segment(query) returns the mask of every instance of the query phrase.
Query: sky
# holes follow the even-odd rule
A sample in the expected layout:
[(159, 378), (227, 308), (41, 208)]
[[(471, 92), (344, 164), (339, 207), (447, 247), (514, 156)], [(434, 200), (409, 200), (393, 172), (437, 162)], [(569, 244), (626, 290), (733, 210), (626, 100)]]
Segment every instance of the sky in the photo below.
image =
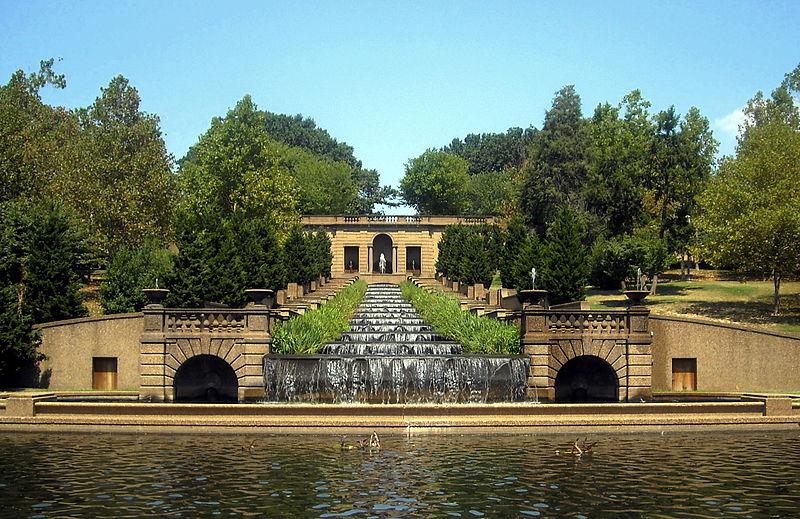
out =
[[(471, 133), (502, 132), (511, 127), (539, 127), (557, 89), (572, 83), (581, 97), (585, 117), (601, 102), (616, 104), (630, 91), (638, 88), (656, 112), (673, 105), (681, 115), (694, 105), (709, 119), (722, 154), (733, 154), (742, 107), (758, 91), (771, 92), (800, 61), (800, 1), (599, 1), (595, 2), (511, 1), (253, 1), (44, 1), (0, 0), (0, 83), (6, 83), (15, 70), (36, 71), (41, 59), (61, 58), (54, 70), (66, 75), (67, 89), (42, 91), (45, 103), (73, 108), (90, 105), (112, 78), (121, 74), (140, 92), (143, 111), (159, 115), (167, 149), (179, 160), (208, 128), (213, 117), (223, 115), (248, 93), (262, 110), (311, 117), (337, 140), (350, 144), (365, 167), (378, 169), (383, 184), (397, 185), (409, 159)], [(403, 207), (388, 212), (411, 212)]]

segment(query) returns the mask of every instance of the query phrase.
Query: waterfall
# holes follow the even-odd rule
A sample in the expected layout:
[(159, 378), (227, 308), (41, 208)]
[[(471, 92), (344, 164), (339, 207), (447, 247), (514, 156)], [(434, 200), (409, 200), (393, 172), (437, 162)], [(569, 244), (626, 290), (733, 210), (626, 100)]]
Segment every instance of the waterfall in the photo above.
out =
[(442, 403), (520, 401), (524, 399), (528, 365), (527, 356), (464, 355), (460, 343), (446, 340), (422, 320), (412, 305), (403, 299), (398, 286), (391, 284), (374, 284), (369, 286), (362, 303), (350, 322), (351, 331), (343, 333), (340, 341), (327, 343), (319, 355), (267, 355), (264, 359), (264, 376), (267, 401), (340, 403), (345, 402), (376, 403)]

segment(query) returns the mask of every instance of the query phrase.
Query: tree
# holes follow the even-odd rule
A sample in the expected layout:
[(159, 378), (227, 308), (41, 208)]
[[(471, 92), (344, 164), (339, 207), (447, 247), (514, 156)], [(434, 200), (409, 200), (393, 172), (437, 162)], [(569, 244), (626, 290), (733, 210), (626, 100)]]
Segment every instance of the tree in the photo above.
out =
[(637, 229), (634, 234), (617, 236), (610, 239), (598, 239), (592, 247), (591, 260), (591, 279), (593, 283), (605, 289), (620, 288), (627, 283), (635, 283), (637, 279), (637, 269), (641, 269), (642, 273), (651, 281), (667, 268), (673, 258), (668, 247), (666, 240), (658, 237), (657, 233), (650, 229)]
[(142, 290), (149, 288), (164, 287), (171, 273), (174, 253), (156, 243), (146, 243), (134, 248), (123, 248), (116, 252), (108, 267), (105, 278), (100, 288), (100, 301), (104, 308), (106, 314), (133, 312), (139, 311), (149, 302)]
[(318, 259), (315, 253), (314, 240), (312, 236), (299, 225), (295, 225), (291, 230), (285, 244), (286, 269), (289, 282), (294, 282), (300, 284), (305, 284), (310, 282), (316, 278), (319, 274), (318, 270), (319, 264), (317, 263)]
[(587, 164), (590, 149), (587, 125), (581, 113), (581, 101), (572, 84), (556, 92), (551, 109), (546, 113), (542, 130), (537, 133), (528, 153), (528, 160), (523, 168), (524, 182), (520, 202), (522, 211), (529, 225), (541, 229), (552, 220), (559, 208), (565, 204), (576, 210), (583, 210), (585, 205), (583, 194), (583, 186), (587, 177)]
[(428, 150), (418, 157), (410, 160), (405, 166), (406, 172), (400, 183), (400, 190), (405, 202), (414, 207), (418, 213), (439, 215), (446, 214), (462, 214), (466, 208), (466, 195), (469, 176), (467, 172), (469, 165), (467, 161), (454, 155), (433, 150)]
[(800, 112), (795, 104), (785, 101), (791, 92), (786, 85), (790, 85), (792, 75), (800, 73), (799, 65), (769, 100), (759, 93), (749, 102), (745, 112), (747, 119), (737, 148), (736, 157), (724, 161), (701, 198), (702, 214), (698, 222), (704, 256), (714, 263), (732, 265), (741, 270), (771, 272), (774, 286), (773, 299), (773, 310), (776, 315), (780, 312), (780, 286), (784, 275), (800, 270), (800, 199), (795, 194), (800, 181)]
[(533, 127), (524, 129), (518, 128), (510, 128), (504, 133), (497, 133), (469, 134), (463, 139), (454, 139), (448, 146), (442, 147), (441, 151), (461, 157), (469, 162), (468, 174), (473, 175), (492, 173), (499, 173), (509, 169), (519, 169), (523, 164), (526, 157), (527, 149), (537, 132)]
[(281, 152), (287, 149), (271, 139), (261, 123), (261, 115), (250, 97), (246, 96), (223, 118), (214, 118), (210, 128), (179, 162), (177, 177), (182, 197), (180, 213), (182, 220), (195, 214), (204, 217), (214, 214), (227, 218), (235, 214), (256, 218), (265, 218), (274, 224), (280, 238), (284, 239), (290, 228), (300, 219), (297, 204), (299, 190), (287, 167), (283, 163)]
[(87, 250), (81, 235), (75, 231), (74, 227), (61, 208), (56, 205), (39, 209), (40, 215), (34, 218), (29, 232), (25, 262), (25, 276), (24, 281), (26, 312), (38, 323), (81, 317), (89, 314), (83, 304), (83, 298), (80, 292), (80, 270), (85, 262)]
[(147, 241), (155, 241), (166, 244), (171, 236), (171, 223), (176, 191), (172, 170), (173, 158), (167, 151), (159, 126), (159, 117), (141, 111), (138, 91), (122, 76), (116, 76), (90, 107), (76, 111), (80, 127), (72, 142), (75, 167), (63, 169), (53, 182), (53, 194), (79, 216), (93, 245), (103, 254), (111, 255), (121, 247), (134, 247)]
[(18, 373), (27, 365), (44, 358), (37, 350), (37, 337), (32, 329), (33, 319), (27, 311), (25, 300), (25, 258), (27, 250), (26, 242), (31, 222), (28, 214), (15, 205), (0, 202), (0, 387), (13, 387)]
[(527, 228), (519, 218), (509, 221), (503, 248), (503, 256), (500, 263), (500, 273), (503, 286), (520, 290), (532, 288), (531, 270), (535, 267), (540, 274), (545, 266), (542, 248), (538, 236)]
[(0, 203), (10, 201), (32, 201), (41, 199), (46, 191), (48, 184), (65, 164), (70, 162), (66, 160), (65, 148), (76, 126), (76, 119), (63, 109), (56, 109), (42, 103), (39, 91), (47, 85), (65, 89), (66, 83), (63, 75), (58, 75), (53, 71), (54, 59), (41, 61), (39, 71), (26, 75), (21, 69), (15, 72), (6, 85), (0, 86)]
[(649, 103), (642, 98), (637, 89), (624, 97), (620, 105), (613, 107), (607, 103), (598, 105), (588, 127), (591, 143), (591, 152), (588, 164), (586, 194), (588, 207), (604, 224), (604, 231), (610, 235), (631, 234), (635, 228), (643, 223), (643, 203), (646, 193), (643, 183), (648, 170), (647, 160), (650, 143), (654, 130), (648, 114)]
[(336, 162), (318, 157), (300, 148), (292, 148), (286, 147), (278, 152), (283, 158), (281, 162), (287, 167), (298, 188), (298, 209), (303, 214), (351, 214), (357, 211), (359, 203), (358, 192), (358, 186), (353, 178), (352, 167), (344, 162)]
[(557, 214), (555, 219), (547, 232), (545, 255), (547, 265), (542, 274), (542, 286), (549, 291), (550, 302), (556, 304), (585, 299), (585, 289), (588, 279), (589, 270), (587, 253), (583, 244), (585, 231), (582, 223), (576, 211), (568, 207), (564, 207)]

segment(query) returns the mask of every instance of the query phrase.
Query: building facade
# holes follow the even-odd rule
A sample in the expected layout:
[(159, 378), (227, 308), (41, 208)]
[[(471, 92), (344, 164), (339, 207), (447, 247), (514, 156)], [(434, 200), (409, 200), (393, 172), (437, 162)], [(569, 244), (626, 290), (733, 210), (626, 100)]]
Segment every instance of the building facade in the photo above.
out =
[(493, 217), (475, 216), (427, 216), (371, 215), (308, 215), (302, 217), (302, 224), (310, 230), (324, 229), (331, 238), (333, 261), (331, 274), (335, 277), (345, 274), (373, 275), (378, 274), (396, 274), (434, 277), (436, 261), (438, 257), (438, 244), (445, 227), (454, 224), (475, 225), (495, 223)]

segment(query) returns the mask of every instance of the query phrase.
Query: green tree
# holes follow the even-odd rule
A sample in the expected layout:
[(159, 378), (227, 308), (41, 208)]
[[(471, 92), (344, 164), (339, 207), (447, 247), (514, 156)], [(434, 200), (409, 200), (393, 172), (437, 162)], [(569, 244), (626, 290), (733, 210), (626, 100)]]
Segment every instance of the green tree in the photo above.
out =
[(537, 235), (529, 230), (520, 219), (512, 219), (508, 225), (505, 243), (502, 249), (503, 255), (500, 265), (501, 280), (504, 287), (513, 288), (517, 290), (532, 289), (531, 270), (535, 267), (540, 274), (545, 266), (542, 247)]
[(104, 308), (106, 314), (134, 312), (140, 311), (148, 301), (142, 289), (164, 287), (171, 273), (174, 253), (156, 243), (145, 243), (135, 248), (123, 248), (116, 252), (108, 267), (105, 278), (100, 289), (100, 301)]
[(547, 267), (542, 272), (542, 286), (549, 291), (549, 299), (551, 303), (556, 304), (585, 299), (585, 289), (589, 276), (588, 255), (583, 243), (585, 239), (585, 229), (577, 213), (569, 207), (564, 207), (558, 212), (554, 221), (548, 230), (545, 253)]
[(749, 102), (745, 112), (747, 119), (737, 148), (736, 157), (724, 161), (701, 198), (702, 214), (698, 225), (702, 238), (702, 249), (704, 256), (714, 263), (736, 266), (740, 270), (771, 272), (774, 286), (773, 305), (775, 315), (780, 312), (781, 298), (780, 294), (781, 282), (786, 275), (800, 270), (800, 199), (794, 195), (800, 182), (800, 112), (795, 104), (786, 100), (791, 97), (791, 77), (800, 73), (799, 65), (773, 94), (771, 99), (766, 99), (759, 93)]
[(414, 207), (418, 213), (423, 214), (445, 215), (450, 214), (462, 214), (466, 208), (466, 196), (469, 177), (467, 172), (469, 165), (467, 161), (454, 155), (433, 150), (428, 150), (418, 157), (410, 160), (405, 167), (405, 174), (400, 183), (400, 191), (406, 203)]
[(315, 271), (318, 276), (330, 277), (333, 257), (331, 249), (332, 244), (329, 236), (323, 229), (319, 229), (313, 236), (314, 252), (316, 262)]
[(517, 169), (521, 168), (525, 160), (528, 147), (537, 132), (533, 127), (524, 129), (518, 128), (511, 128), (505, 133), (468, 134), (463, 140), (455, 139), (447, 146), (443, 147), (441, 151), (461, 157), (469, 162), (468, 174), (473, 175), (492, 173), (499, 173), (509, 169)]
[(255, 218), (265, 218), (275, 224), (279, 236), (282, 240), (299, 218), (297, 203), (299, 191), (296, 183), (283, 163), (282, 151), (287, 149), (270, 138), (263, 126), (260, 114), (250, 96), (246, 96), (223, 118), (214, 118), (210, 128), (179, 162), (177, 177), (182, 198), (181, 209), (182, 220), (195, 214), (204, 217), (214, 214), (227, 218), (235, 214)]
[(44, 356), (37, 351), (37, 336), (32, 330), (33, 319), (27, 311), (25, 284), (25, 257), (27, 253), (27, 237), (31, 224), (29, 215), (14, 204), (0, 202), (0, 387), (14, 387), (17, 376), (24, 366), (41, 360)]
[(336, 162), (316, 156), (300, 148), (290, 148), (286, 147), (278, 152), (283, 157), (282, 164), (287, 167), (298, 188), (298, 210), (304, 214), (351, 214), (357, 211), (359, 203), (358, 192), (358, 186), (353, 178), (352, 167), (344, 162)]
[(116, 76), (90, 107), (76, 111), (81, 128), (72, 141), (72, 150), (75, 167), (64, 168), (53, 182), (54, 195), (79, 216), (93, 245), (104, 254), (112, 254), (121, 247), (133, 247), (147, 241), (167, 242), (171, 236), (171, 223), (176, 193), (174, 178), (172, 173), (173, 159), (166, 149), (159, 126), (159, 117), (140, 111), (141, 100), (137, 91), (124, 76)]
[(643, 183), (648, 171), (648, 153), (654, 129), (648, 113), (649, 103), (642, 98), (637, 89), (624, 97), (620, 105), (613, 107), (607, 103), (598, 105), (588, 127), (591, 143), (591, 152), (588, 167), (586, 190), (588, 208), (605, 223), (605, 231), (610, 235), (631, 234), (634, 228), (643, 224), (643, 203), (646, 193)]
[(528, 153), (528, 160), (523, 168), (524, 182), (520, 203), (522, 211), (530, 225), (541, 229), (552, 220), (559, 208), (565, 204), (576, 209), (583, 209), (584, 205), (583, 187), (587, 177), (587, 166), (590, 152), (589, 137), (586, 120), (582, 116), (580, 98), (572, 84), (556, 92), (551, 109), (546, 113), (542, 129), (536, 136)]
[(68, 162), (65, 149), (77, 125), (75, 118), (63, 109), (55, 109), (42, 103), (39, 91), (47, 85), (64, 89), (66, 83), (63, 75), (58, 75), (53, 71), (54, 59), (41, 61), (39, 71), (27, 75), (21, 69), (14, 73), (7, 84), (0, 86), (0, 202), (40, 200), (45, 194), (49, 183)]
[(40, 208), (41, 214), (34, 218), (29, 232), (25, 262), (25, 273), (24, 284), (26, 312), (38, 323), (68, 319), (85, 316), (88, 312), (83, 305), (83, 298), (80, 292), (80, 270), (85, 262), (87, 250), (81, 235), (76, 232), (69, 219), (58, 206)]

